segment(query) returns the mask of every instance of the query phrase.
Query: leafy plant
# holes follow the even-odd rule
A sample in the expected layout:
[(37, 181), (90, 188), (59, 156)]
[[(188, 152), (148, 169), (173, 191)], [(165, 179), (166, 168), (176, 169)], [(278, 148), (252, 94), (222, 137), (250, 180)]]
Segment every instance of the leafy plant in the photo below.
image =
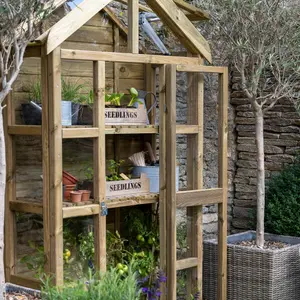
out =
[(80, 93), (84, 87), (84, 85), (82, 84), (78, 84), (77, 82), (73, 83), (71, 81), (67, 81), (63, 76), (61, 81), (62, 85), (62, 100), (67, 101), (71, 101), (75, 103), (81, 103), (85, 98), (85, 96)]
[(37, 245), (30, 241), (28, 243), (31, 249), (35, 250), (35, 254), (31, 253), (22, 257), (20, 260), (21, 263), (26, 264), (28, 270), (36, 271), (35, 272), (37, 279), (44, 271), (44, 266), (45, 260), (44, 249), (43, 245)]
[(41, 84), (40, 80), (34, 82), (29, 85), (29, 100), (37, 103), (41, 103)]
[(128, 107), (132, 107), (135, 103), (143, 104), (142, 103), (139, 99), (138, 96), (138, 92), (135, 88), (131, 87), (129, 91), (131, 96), (131, 99), (128, 105)]
[(106, 180), (109, 181), (116, 181), (123, 180), (123, 179), (120, 175), (120, 168), (124, 163), (126, 161), (122, 160), (119, 160), (117, 163), (115, 160), (111, 159), (109, 160), (108, 161), (108, 170), (110, 174), (106, 176)]
[(121, 106), (121, 101), (125, 94), (123, 93), (114, 93), (112, 94), (106, 94), (105, 97), (105, 102), (110, 104), (111, 105), (117, 106)]
[(65, 300), (70, 299), (93, 300), (140, 300), (141, 291), (138, 285), (136, 273), (133, 271), (132, 264), (129, 264), (127, 275), (119, 274), (116, 268), (110, 270), (103, 274), (97, 274), (93, 276), (90, 274), (88, 282), (80, 281), (75, 286), (69, 287), (68, 286), (62, 287), (55, 287), (51, 286), (51, 281), (48, 279), (44, 281), (44, 286), (42, 290), (42, 298), (46, 300)]
[(88, 261), (89, 260), (93, 260), (94, 258), (95, 249), (94, 246), (94, 235), (92, 231), (91, 231), (87, 233), (81, 233), (79, 236), (79, 251), (80, 257), (84, 260)]
[(86, 167), (84, 170), (84, 174), (86, 179), (89, 181), (93, 180), (94, 172), (92, 167)]
[(277, 175), (271, 178), (268, 184), (266, 195), (266, 228), (268, 232), (283, 235), (300, 236), (300, 224), (299, 220), (300, 210), (300, 157), (298, 156), (293, 164), (288, 166)]

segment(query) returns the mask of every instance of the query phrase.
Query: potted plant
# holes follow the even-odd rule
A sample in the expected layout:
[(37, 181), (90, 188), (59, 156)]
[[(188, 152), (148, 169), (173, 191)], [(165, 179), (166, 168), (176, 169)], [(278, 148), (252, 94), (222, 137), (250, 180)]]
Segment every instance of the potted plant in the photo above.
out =
[(23, 120), (26, 125), (40, 125), (42, 120), (41, 105), (41, 84), (39, 79), (38, 81), (31, 83), (28, 88), (29, 92), (28, 103), (25, 103), (21, 104), (22, 112), (22, 116), (21, 116)]
[[(256, 232), (247, 232), (231, 236), (227, 238), (228, 264), (228, 299), (261, 299), (265, 300), (282, 299), (300, 299), (300, 289), (299, 280), (300, 268), (299, 259), (300, 239), (286, 236), (266, 234), (265, 229), (265, 165), (264, 119), (266, 114), (270, 112), (278, 101), (294, 101), (298, 99), (299, 85), (299, 64), (295, 57), (299, 57), (300, 53), (299, 42), (299, 24), (298, 20), (299, 6), (290, 7), (290, 3), (282, 1), (258, 1), (246, 0), (242, 1), (228, 0), (219, 1), (213, 0), (208, 8), (215, 26), (211, 27), (211, 33), (215, 34), (214, 39), (223, 45), (222, 56), (233, 65), (232, 71), (239, 77), (239, 81), (235, 83), (241, 95), (245, 112), (252, 115), (252, 124), (256, 148), (255, 160), (253, 164), (256, 169)], [(216, 299), (216, 274), (213, 269), (217, 261), (217, 244), (215, 240), (204, 241), (204, 298), (212, 300)], [(299, 211), (294, 213), (299, 215)]]
[[(121, 93), (114, 93), (105, 95), (105, 123), (108, 125), (120, 125), (124, 124), (129, 125), (147, 125), (148, 123), (147, 111), (142, 98), (138, 91), (134, 88), (129, 88), (129, 94)], [(92, 125), (92, 108), (93, 100), (94, 96), (92, 90), (82, 102), (82, 108), (79, 119), (79, 125)]]

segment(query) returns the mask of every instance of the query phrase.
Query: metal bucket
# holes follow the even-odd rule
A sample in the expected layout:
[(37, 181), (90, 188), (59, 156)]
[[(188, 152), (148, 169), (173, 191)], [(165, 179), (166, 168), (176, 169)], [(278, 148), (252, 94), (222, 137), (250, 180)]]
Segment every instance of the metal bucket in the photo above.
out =
[(61, 112), (62, 126), (71, 126), (72, 124), (72, 102), (70, 101), (63, 101), (62, 99), (61, 104)]
[[(159, 193), (159, 165), (154, 165), (156, 166), (138, 166), (134, 167), (132, 171), (132, 175), (135, 177), (140, 177), (141, 173), (145, 173), (149, 179), (150, 181), (150, 192), (157, 193)], [(176, 169), (176, 191), (178, 191), (179, 187), (179, 166), (177, 166)]]

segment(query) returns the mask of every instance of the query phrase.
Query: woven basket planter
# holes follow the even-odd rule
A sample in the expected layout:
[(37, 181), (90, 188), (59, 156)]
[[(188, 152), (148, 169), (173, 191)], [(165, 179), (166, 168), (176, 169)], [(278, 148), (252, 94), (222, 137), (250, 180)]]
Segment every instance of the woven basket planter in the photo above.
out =
[(26, 293), (33, 296), (39, 297), (41, 296), (41, 292), (38, 290), (33, 289), (17, 285), (9, 283), (6, 283), (5, 286), (5, 293), (18, 293), (23, 294), (21, 293)]
[[(299, 252), (300, 246), (300, 238), (267, 234), (264, 239), (283, 242), (292, 245), (283, 249), (275, 250), (269, 250), (233, 245), (239, 241), (254, 240), (256, 235), (254, 231), (248, 231), (248, 232), (232, 235), (227, 238), (228, 244), (227, 248), (228, 254), (228, 280), (227, 284), (228, 288), (228, 300), (296, 300), (300, 299), (300, 256)], [(203, 269), (204, 275), (203, 290), (204, 300), (217, 300), (217, 240), (208, 240), (204, 242), (204, 262)]]

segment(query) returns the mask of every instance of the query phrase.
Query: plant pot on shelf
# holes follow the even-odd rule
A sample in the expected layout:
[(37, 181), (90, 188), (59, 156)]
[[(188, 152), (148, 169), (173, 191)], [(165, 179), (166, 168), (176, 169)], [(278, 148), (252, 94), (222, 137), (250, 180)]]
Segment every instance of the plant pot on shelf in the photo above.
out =
[(72, 203), (78, 203), (82, 201), (82, 192), (78, 191), (71, 191), (70, 194), (70, 198)]
[[(42, 111), (32, 104), (30, 103), (24, 103), (26, 104), (21, 104), (21, 109), (22, 107), (21, 113), (21, 117), (23, 121), (26, 125), (41, 125), (42, 121)], [(41, 104), (39, 104), (37, 105), (41, 107)]]
[(76, 189), (76, 184), (72, 184), (70, 185), (65, 185), (64, 198), (64, 200), (69, 201), (70, 199), (70, 193)]
[(66, 185), (73, 185), (78, 183), (78, 179), (69, 173), (65, 171), (63, 171), (63, 184)]
[(82, 202), (89, 201), (91, 193), (91, 191), (89, 190), (77, 190), (82, 193), (82, 198), (81, 200)]
[[(296, 237), (282, 236), (270, 234), (265, 235), (266, 240), (281, 242), (288, 244), (286, 247), (276, 250), (266, 249), (236, 245), (236, 243), (255, 239), (256, 234), (253, 230), (248, 232), (231, 235), (227, 239), (227, 270), (228, 274), (227, 279), (228, 300), (283, 300), (300, 299), (300, 264), (299, 260), (300, 238)], [(206, 240), (204, 243), (203, 262), (204, 260), (203, 271), (203, 291), (204, 299), (217, 300), (217, 283), (218, 247), (217, 240)]]
[[(150, 181), (150, 192), (153, 193), (159, 193), (159, 165), (155, 165), (153, 166), (137, 166), (133, 167), (132, 174), (135, 177), (140, 177), (142, 173), (146, 174)], [(178, 192), (179, 186), (179, 166), (177, 166), (176, 169), (176, 189)]]

